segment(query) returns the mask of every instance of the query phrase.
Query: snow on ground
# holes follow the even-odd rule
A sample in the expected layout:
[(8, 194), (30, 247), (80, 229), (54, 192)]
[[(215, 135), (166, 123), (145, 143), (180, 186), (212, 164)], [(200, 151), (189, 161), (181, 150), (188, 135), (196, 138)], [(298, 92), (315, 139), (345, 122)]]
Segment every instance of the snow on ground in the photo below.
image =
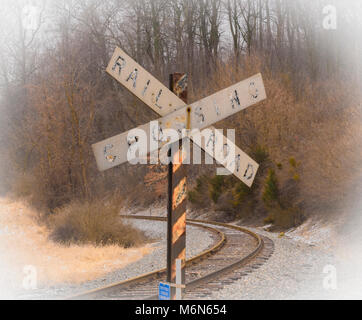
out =
[[(22, 294), (20, 298), (31, 298), (62, 297), (134, 276), (163, 266), (165, 258), (165, 224), (161, 222), (146, 223), (142, 221), (131, 222), (159, 240), (146, 247), (126, 250), (115, 246), (100, 248), (89, 246), (75, 246), (65, 248), (48, 241), (46, 229), (33, 222), (37, 214), (22, 203), (0, 198), (0, 298), (9, 298), (17, 296), (24, 285), (30, 285), (27, 276), (32, 272), (31, 265), (36, 267), (39, 288), (43, 286), (43, 290), (31, 291), (26, 295)], [(211, 298), (218, 299), (362, 299), (362, 218), (359, 210), (353, 219), (348, 220), (349, 228), (342, 234), (339, 227), (347, 223), (341, 218), (329, 222), (312, 218), (297, 228), (289, 230), (281, 237), (276, 233), (267, 232), (262, 228), (254, 228), (255, 231), (274, 240), (275, 250), (271, 258), (258, 269), (218, 291), (213, 293)], [(188, 231), (187, 245), (188, 249), (187, 255), (191, 256), (210, 246), (213, 240), (209, 233), (190, 227)], [(154, 207), (150, 209), (131, 213), (140, 215), (165, 216), (166, 209), (161, 207)]]
[[(225, 287), (211, 296), (212, 299), (362, 299), (362, 212), (362, 205), (354, 210), (354, 215), (350, 216), (342, 214), (331, 219), (311, 218), (298, 227), (286, 231), (284, 236), (280, 237), (279, 233), (267, 232), (268, 226), (261, 228), (249, 228), (272, 239), (275, 246), (274, 254), (263, 266), (237, 281)], [(164, 208), (156, 208), (137, 213), (145, 215), (158, 215), (165, 212)], [(198, 219), (208, 219), (211, 212), (207, 211)], [(342, 233), (341, 226), (349, 226)]]
[[(36, 223), (36, 212), (28, 208), (26, 204), (5, 199), (0, 199), (0, 299), (45, 299), (62, 298), (127, 279), (148, 272), (165, 267), (166, 257), (166, 223), (157, 221), (130, 220), (129, 223), (142, 230), (151, 238), (156, 239), (153, 243), (140, 248), (124, 249), (118, 246), (95, 247), (90, 245), (84, 246), (73, 245), (68, 247), (57, 245), (48, 239), (48, 232), (46, 228)], [(211, 232), (192, 226), (187, 226), (187, 258), (194, 256), (213, 245), (215, 240)], [(161, 215), (162, 208), (158, 208), (153, 215)], [(32, 280), (34, 273), (36, 281), (34, 288)], [(148, 215), (144, 212), (137, 213)]]
[(285, 231), (285, 235), (294, 240), (302, 242), (306, 244), (315, 245), (321, 246), (327, 249), (331, 249), (336, 246), (338, 237), (337, 230), (338, 221), (336, 221), (333, 223), (327, 221), (323, 221), (319, 219), (310, 218), (304, 223), (296, 228), (291, 229), (286, 232)]
[[(297, 228), (287, 231), (283, 237), (276, 233), (268, 232), (261, 228), (249, 228), (272, 239), (275, 247), (273, 255), (257, 270), (214, 293), (210, 298), (215, 299), (329, 299), (362, 299), (362, 237), (354, 238), (340, 232), (340, 226), (346, 223), (345, 216), (327, 221), (310, 219)], [(353, 223), (353, 230), (362, 229), (360, 224)]]

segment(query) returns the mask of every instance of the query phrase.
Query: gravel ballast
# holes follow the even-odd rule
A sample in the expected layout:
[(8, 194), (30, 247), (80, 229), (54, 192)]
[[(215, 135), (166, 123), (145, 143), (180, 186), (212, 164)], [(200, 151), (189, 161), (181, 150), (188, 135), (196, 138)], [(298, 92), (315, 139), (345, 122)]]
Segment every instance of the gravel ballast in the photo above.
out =
[[(335, 299), (362, 298), (362, 285), (360, 268), (355, 269), (358, 263), (349, 264), (349, 269), (335, 252), (334, 248), (323, 247), (317, 244), (313, 244), (288, 236), (279, 237), (277, 233), (267, 232), (260, 228), (251, 228), (247, 228), (269, 238), (274, 242), (274, 254), (257, 269), (230, 284), (226, 285), (221, 289), (212, 293), (207, 299), (246, 299), (250, 300), (263, 299)], [(146, 235), (156, 240), (151, 245), (155, 250), (134, 263), (128, 265), (124, 268), (108, 274), (101, 278), (78, 285), (70, 285), (54, 288), (44, 288), (18, 297), (23, 299), (46, 298), (60, 298), (100, 287), (164, 267), (166, 259), (166, 223), (161, 221), (129, 220), (131, 224), (144, 231)], [(215, 243), (215, 238), (211, 232), (191, 226), (187, 226), (187, 258), (196, 255)], [(336, 287), (328, 279), (332, 274), (334, 269), (336, 273)]]
[[(70, 285), (68, 284), (51, 288), (43, 288), (32, 291), (25, 294), (19, 294), (18, 298), (23, 299), (50, 299), (70, 296), (90, 290), (105, 286), (162, 268), (166, 267), (166, 222), (160, 221), (136, 220), (125, 219), (129, 223), (143, 231), (149, 237), (155, 241), (150, 245), (154, 249), (150, 254), (146, 255), (136, 262), (129, 264), (125, 267), (116, 271), (109, 273), (102, 277), (79, 285)], [(217, 240), (213, 233), (205, 229), (193, 226), (187, 226), (186, 233), (187, 234), (186, 241), (186, 257), (189, 258), (194, 256), (211, 247)]]
[[(274, 241), (274, 254), (259, 268), (229, 285), (224, 286), (221, 290), (213, 293), (208, 299), (237, 299), (260, 300), (307, 299), (353, 299), (362, 297), (360, 286), (356, 285), (353, 281), (360, 281), (361, 277), (352, 279), (350, 271), (346, 271), (342, 261), (338, 260), (335, 256), (333, 250), (325, 250), (314, 245), (312, 245), (286, 237), (279, 238), (278, 234), (267, 232), (261, 229), (249, 228), (251, 230), (268, 237)], [(331, 280), (334, 273), (337, 281)]]

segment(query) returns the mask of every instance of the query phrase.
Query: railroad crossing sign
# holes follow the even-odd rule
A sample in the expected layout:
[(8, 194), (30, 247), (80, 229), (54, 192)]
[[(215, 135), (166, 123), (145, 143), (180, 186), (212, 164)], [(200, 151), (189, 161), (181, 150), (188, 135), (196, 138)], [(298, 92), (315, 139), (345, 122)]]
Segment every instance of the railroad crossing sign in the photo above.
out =
[[(156, 79), (120, 49), (117, 47), (107, 68), (107, 72), (155, 111), (163, 117), (156, 121), (152, 121), (136, 128), (97, 143), (92, 146), (99, 170), (103, 171), (136, 158), (144, 156), (148, 153), (153, 152), (182, 138), (188, 136), (200, 147), (228, 169), (231, 169), (233, 174), (249, 186), (251, 186), (258, 168), (258, 164), (230, 141), (227, 140), (229, 147), (235, 151), (235, 158), (229, 158), (228, 163), (223, 163), (224, 158), (223, 151), (217, 152), (211, 148), (203, 147), (201, 133), (195, 129), (202, 129), (209, 127), (210, 136), (216, 137), (215, 130), (211, 125), (252, 105), (266, 99), (266, 95), (261, 75), (256, 75), (194, 103), (188, 106), (175, 94)], [(168, 129), (174, 129), (184, 135), (175, 137), (162, 137), (162, 133)], [(147, 147), (140, 151), (137, 155), (132, 153), (132, 147), (141, 142)], [(146, 136), (140, 136), (138, 132), (146, 132)], [(189, 129), (187, 127), (189, 121)]]
[[(109, 169), (127, 161), (132, 162), (146, 157), (148, 153), (153, 153), (165, 148), (171, 148), (171, 145), (183, 138), (187, 138), (191, 140), (230, 172), (250, 187), (254, 180), (259, 165), (239, 148), (229, 139), (225, 137), (211, 125), (265, 99), (266, 94), (262, 78), (260, 74), (255, 75), (218, 92), (210, 96), (188, 105), (181, 98), (187, 84), (187, 76), (183, 75), (173, 88), (174, 93), (166, 87), (131, 58), (120, 48), (116, 48), (107, 69), (108, 73), (157, 113), (161, 116), (161, 118), (92, 145), (98, 168), (101, 171)], [(174, 160), (170, 160), (171, 180), (169, 175), (169, 197), (172, 203), (171, 210), (168, 210), (168, 218), (174, 228), (178, 230), (184, 230), (186, 221), (182, 212), (180, 218), (176, 221), (172, 215), (177, 207), (174, 203), (177, 198), (172, 196), (170, 185), (177, 191), (178, 186), (172, 186), (172, 175), (177, 175), (176, 171), (179, 166)], [(186, 188), (186, 180), (181, 177), (180, 181)], [(183, 268), (184, 266), (184, 257), (180, 257)], [(169, 158), (176, 159), (170, 151)], [(168, 275), (171, 270), (168, 262)], [(184, 243), (182, 250), (185, 254)], [(176, 267), (172, 265), (172, 272)], [(178, 190), (183, 194), (182, 190)]]

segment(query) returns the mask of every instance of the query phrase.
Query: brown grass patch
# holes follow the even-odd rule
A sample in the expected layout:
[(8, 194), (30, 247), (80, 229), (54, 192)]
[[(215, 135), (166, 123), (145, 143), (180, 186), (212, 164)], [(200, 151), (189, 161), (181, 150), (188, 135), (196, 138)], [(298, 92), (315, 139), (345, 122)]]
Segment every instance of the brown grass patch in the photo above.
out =
[(9, 290), (22, 289), (22, 283), (25, 276), (23, 268), (29, 265), (36, 267), (38, 288), (44, 285), (53, 285), (63, 283), (79, 283), (95, 279), (115, 270), (125, 267), (127, 264), (135, 262), (153, 250), (149, 245), (127, 249), (115, 244), (103, 246), (95, 246), (91, 244), (71, 244), (67, 246), (49, 240), (50, 232), (46, 225), (37, 224), (38, 213), (20, 201), (15, 202), (0, 198), (0, 269), (1, 273), (0, 282), (0, 294), (9, 297)]
[(119, 245), (127, 248), (144, 243), (145, 237), (141, 231), (123, 222), (119, 216), (120, 211), (119, 206), (112, 203), (105, 205), (103, 200), (97, 200), (90, 202), (84, 202), (74, 201), (67, 205), (55, 210), (54, 214), (50, 216), (47, 222), (50, 226), (51, 230), (50, 238), (56, 242), (68, 245), (72, 243), (77, 244), (93, 244), (97, 246), (112, 245)]

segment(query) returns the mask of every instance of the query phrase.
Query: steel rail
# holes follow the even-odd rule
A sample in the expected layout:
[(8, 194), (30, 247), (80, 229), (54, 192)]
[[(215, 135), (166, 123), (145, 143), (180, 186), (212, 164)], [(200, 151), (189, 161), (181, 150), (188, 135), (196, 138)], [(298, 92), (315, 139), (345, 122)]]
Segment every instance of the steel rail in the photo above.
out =
[[(65, 300), (75, 300), (95, 297), (100, 295), (103, 293), (107, 293), (116, 291), (122, 287), (139, 282), (148, 278), (156, 278), (162, 273), (166, 272), (166, 268), (162, 268), (146, 273), (115, 283), (99, 288), (97, 288), (90, 290), (65, 298)], [(226, 241), (225, 235), (217, 229), (202, 225), (187, 220), (187, 225), (190, 225), (202, 228), (210, 231), (219, 236), (219, 241), (215, 245), (208, 249), (186, 260), (186, 266), (196, 263), (199, 260), (203, 259), (212, 254), (220, 250), (224, 245)], [(137, 216), (125, 215), (121, 215), (121, 218), (134, 219), (146, 220), (161, 221), (166, 221), (166, 217)]]
[[(186, 261), (186, 266), (193, 264), (203, 260), (207, 257), (216, 253), (226, 244), (227, 241), (224, 232), (209, 226), (217, 226), (236, 230), (250, 235), (256, 240), (257, 244), (255, 248), (250, 253), (229, 265), (218, 270), (196, 279), (186, 284), (187, 289), (193, 288), (211, 279), (225, 274), (238, 267), (243, 265), (256, 256), (262, 250), (264, 243), (262, 238), (257, 234), (245, 228), (239, 226), (218, 222), (207, 221), (195, 219), (187, 219), (187, 224), (206, 229), (214, 233), (219, 235), (220, 239), (214, 246), (187, 260)], [(103, 294), (109, 294), (115, 292), (120, 289), (148, 279), (153, 280), (159, 278), (166, 272), (166, 268), (163, 268), (150, 272), (103, 287), (94, 289), (66, 298), (68, 300), (74, 300), (94, 298)], [(122, 218), (158, 221), (166, 221), (166, 217), (161, 217), (126, 215), (121, 215)], [(145, 299), (157, 299), (157, 296), (152, 295)]]

